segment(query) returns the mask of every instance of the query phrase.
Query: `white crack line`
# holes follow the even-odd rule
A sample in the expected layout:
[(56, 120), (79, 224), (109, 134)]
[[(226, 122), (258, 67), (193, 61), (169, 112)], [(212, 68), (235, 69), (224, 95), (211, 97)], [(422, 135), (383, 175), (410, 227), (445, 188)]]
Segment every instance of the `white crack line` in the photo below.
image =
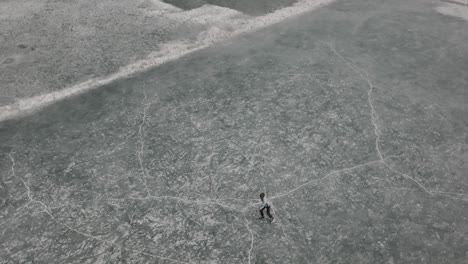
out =
[(31, 201), (28, 201), (27, 203), (23, 205), (19, 208), (16, 211), (11, 217), (6, 219), (0, 223), (0, 226), (2, 226), (8, 222), (18, 217), (19, 217), (19, 213), (31, 204)]
[(20, 177), (16, 175), (15, 168), (15, 161), (13, 157), (11, 156), (11, 152), (7, 154), (12, 164), (11, 169), (10, 168), (13, 177), (20, 180), (22, 183), (26, 188), (27, 192), (28, 202), (25, 204), (19, 207), (16, 211), (11, 217), (6, 219), (0, 223), (0, 226), (2, 226), (8, 222), (16, 218), (21, 211), (29, 206), (33, 200), (32, 201), (30, 189), (29, 188), (25, 181)]
[(30, 201), (34, 201), (34, 200), (31, 195), (31, 192), (29, 187), (26, 183), (24, 179), (16, 175), (15, 168), (16, 162), (15, 164), (15, 160), (12, 156), (11, 153), (12, 152), (8, 153), (9, 158), (12, 164), (11, 169), (12, 176), (20, 180), (26, 189), (27, 191), (27, 196)]
[(346, 171), (350, 171), (358, 168), (367, 166), (372, 164), (381, 163), (382, 163), (382, 160), (376, 160), (354, 166), (353, 167), (345, 168), (338, 170), (333, 171), (320, 178), (311, 180), (304, 183), (300, 185), (295, 188), (288, 191), (284, 193), (280, 194), (270, 197), (271, 200), (278, 199), (289, 195), (305, 187), (306, 186), (316, 182), (319, 182), (336, 174), (339, 174)]
[(181, 202), (187, 204), (208, 205), (216, 205), (231, 211), (239, 212), (243, 212), (242, 211), (241, 209), (237, 209), (231, 204), (226, 204), (213, 200), (198, 200), (194, 199), (192, 200), (188, 198), (184, 198), (172, 196), (148, 196), (143, 198), (139, 197), (135, 197), (113, 198), (104, 199), (107, 201), (113, 201), (134, 200), (138, 201), (153, 200), (162, 200), (164, 199), (169, 200), (173, 200)]
[(372, 92), (374, 88), (368, 76), (369, 76), (368, 72), (358, 67), (353, 64), (348, 60), (338, 53), (332, 44), (321, 40), (319, 42), (328, 46), (336, 56), (346, 63), (346, 65), (358, 74), (363, 80), (367, 82), (369, 86), (368, 95), (368, 99), (369, 105), (371, 109), (371, 121), (374, 127), (374, 133), (376, 136), (375, 143), (375, 147), (380, 159), (383, 160), (383, 156), (380, 149), (379, 145), (380, 137), (379, 128), (377, 124), (377, 117), (376, 112), (372, 103)]
[(468, 194), (460, 193), (449, 192), (441, 191), (432, 191), (433, 193), (437, 193), (443, 195), (441, 194), (453, 195), (464, 196), (468, 197)]
[(437, 195), (450, 197), (453, 199), (468, 201), (468, 200), (457, 197), (453, 197), (452, 195), (463, 195), (466, 196), (468, 194), (458, 193), (451, 193), (451, 195), (438, 191), (432, 191), (428, 189), (416, 179), (391, 167), (385, 160), (380, 149), (379, 143), (380, 141), (380, 134), (381, 130), (377, 123), (378, 116), (374, 106), (372, 102), (372, 94), (374, 87), (372, 83), (369, 78), (369, 73), (363, 69), (355, 65), (338, 53), (334, 47), (331, 43), (319, 40), (319, 42), (328, 46), (336, 56), (346, 63), (346, 65), (358, 74), (363, 80), (367, 82), (369, 86), (368, 95), (368, 102), (371, 109), (371, 121), (374, 127), (374, 133), (376, 137), (375, 142), (375, 147), (381, 162), (389, 169), (394, 172), (414, 182), (423, 190), (427, 193), (432, 196)]
[(251, 239), (250, 243), (250, 247), (248, 251), (248, 263), (251, 264), (251, 256), (254, 244), (254, 236), (252, 231), (249, 225), (249, 223), (245, 213), (245, 210), (243, 213), (246, 227), (249, 232)]
[(143, 109), (143, 113), (142, 120), (140, 124), (138, 129), (140, 146), (138, 153), (137, 151), (137, 156), (139, 161), (140, 169), (141, 169), (142, 181), (144, 185), (147, 196), (151, 196), (147, 183), (146, 174), (143, 162), (143, 158), (142, 157), (144, 150), (145, 146), (143, 132), (143, 127), (145, 124), (147, 112), (149, 108), (152, 104), (154, 102), (146, 103), (147, 99), (146, 88), (146, 83), (143, 83), (143, 88), (144, 98), (142, 101)]
[(167, 260), (178, 263), (182, 263), (189, 264), (189, 262), (182, 261), (169, 258), (149, 253), (133, 249), (127, 248), (115, 243), (92, 235), (78, 230), (56, 219), (52, 213), (51, 213), (50, 209), (47, 205), (40, 201), (33, 198), (31, 192), (30, 188), (23, 178), (16, 175), (15, 168), (16, 163), (10, 152), (8, 155), (10, 159), (12, 164), (11, 171), (14, 177), (20, 180), (26, 189), (27, 190), (27, 194), (29, 201), (27, 204), (28, 205), (32, 203), (36, 203), (42, 206), (44, 213), (50, 216), (53, 221), (62, 226), (76, 233), (100, 242), (112, 245), (128, 251), (136, 252), (136, 253), (152, 257), (158, 258), (162, 260)]
[(445, 192), (437, 191), (433, 191), (429, 190), (422, 185), (421, 183), (410, 176), (404, 173), (398, 171), (393, 168), (385, 162), (382, 163), (387, 167), (387, 168), (396, 173), (416, 183), (422, 189), (426, 192), (432, 196), (436, 195), (441, 196), (449, 197), (455, 200), (459, 200), (463, 201), (468, 202), (468, 199), (457, 197), (452, 196), (455, 195), (468, 196), (468, 194), (461, 193)]

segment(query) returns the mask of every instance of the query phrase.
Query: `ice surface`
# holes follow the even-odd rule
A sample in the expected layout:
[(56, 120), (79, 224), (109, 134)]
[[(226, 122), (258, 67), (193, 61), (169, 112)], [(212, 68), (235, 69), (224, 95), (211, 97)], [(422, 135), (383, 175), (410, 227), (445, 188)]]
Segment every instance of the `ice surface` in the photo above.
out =
[[(175, 59), (145, 72), (111, 82), (77, 96), (64, 98), (26, 116), (0, 122), (0, 261), (4, 263), (342, 263), (466, 263), (468, 243), (467, 118), (466, 99), (468, 51), (467, 20), (437, 13), (436, 6), (424, 0), (408, 1), (353, 0), (337, 2), (314, 11), (179, 57), (177, 47), (172, 53)], [(255, 210), (260, 192), (267, 192), (277, 220), (273, 224), (258, 220)]]

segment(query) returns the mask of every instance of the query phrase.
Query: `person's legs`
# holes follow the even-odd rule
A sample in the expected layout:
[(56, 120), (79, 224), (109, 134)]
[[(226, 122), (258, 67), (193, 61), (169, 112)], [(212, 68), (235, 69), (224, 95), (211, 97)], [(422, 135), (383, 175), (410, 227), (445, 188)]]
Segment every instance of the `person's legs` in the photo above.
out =
[[(273, 219), (273, 217), (270, 212), (270, 206), (266, 207), (267, 209), (267, 214), (269, 217), (269, 218)], [(263, 212), (262, 215), (263, 217)]]
[(264, 218), (264, 215), (263, 210), (266, 208), (263, 208), (260, 210), (261, 218)]

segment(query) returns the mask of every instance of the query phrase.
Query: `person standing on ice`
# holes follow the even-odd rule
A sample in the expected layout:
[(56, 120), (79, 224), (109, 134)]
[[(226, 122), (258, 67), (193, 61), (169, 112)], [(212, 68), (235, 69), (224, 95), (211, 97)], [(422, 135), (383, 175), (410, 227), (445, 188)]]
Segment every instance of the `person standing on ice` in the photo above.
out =
[(266, 198), (264, 193), (262, 193), (261, 192), (260, 197), (262, 203), (259, 209), (256, 210), (259, 211), (261, 216), (259, 219), (264, 219), (264, 212), (263, 212), (266, 208), (266, 213), (270, 219), (270, 222), (272, 222), (274, 221), (274, 217), (271, 214), (270, 207), (271, 209), (271, 202)]

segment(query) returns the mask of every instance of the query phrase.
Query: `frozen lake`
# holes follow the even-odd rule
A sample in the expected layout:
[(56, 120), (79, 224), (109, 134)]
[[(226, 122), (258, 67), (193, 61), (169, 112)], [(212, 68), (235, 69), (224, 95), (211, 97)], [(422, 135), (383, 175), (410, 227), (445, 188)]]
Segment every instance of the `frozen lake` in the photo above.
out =
[[(468, 70), (468, 20), (435, 11), (440, 2), (423, 1), (348, 0), (336, 2), (311, 12), (195, 52), (147, 71), (58, 102), (30, 115), (0, 122), (0, 263), (319, 263), (466, 263), (468, 256), (467, 98)], [(266, 192), (273, 205), (276, 223), (258, 220), (259, 192)]]

